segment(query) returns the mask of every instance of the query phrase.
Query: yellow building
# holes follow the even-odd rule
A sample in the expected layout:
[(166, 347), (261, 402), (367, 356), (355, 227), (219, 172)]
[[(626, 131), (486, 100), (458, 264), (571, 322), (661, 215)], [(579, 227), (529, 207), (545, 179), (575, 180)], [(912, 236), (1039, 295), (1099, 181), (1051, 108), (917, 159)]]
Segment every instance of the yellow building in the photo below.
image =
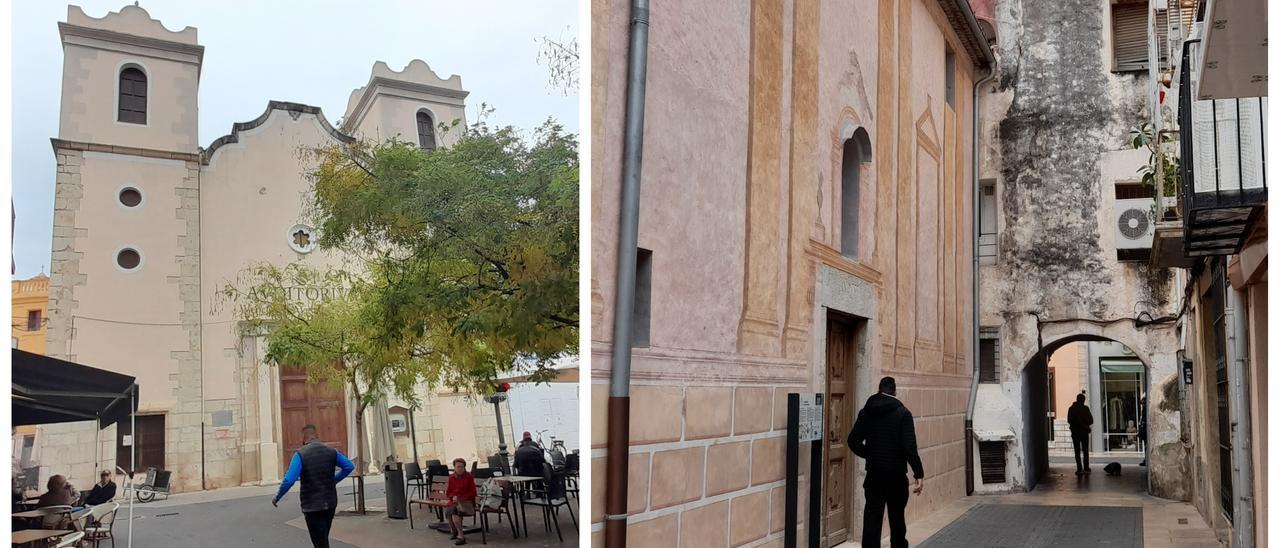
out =
[[(13, 348), (44, 355), (46, 347), (45, 338), (46, 334), (48, 299), (48, 276), (42, 273), (34, 277), (24, 280), (15, 280), (11, 281), (12, 303), (11, 343)], [(17, 428), (13, 434), (13, 453), (12, 457), (15, 470), (28, 467), (33, 464), (33, 451), (36, 434), (36, 426), (22, 426)]]
[(12, 299), (12, 347), (41, 355), (45, 354), (45, 343), (48, 303), (48, 276), (43, 273), (25, 280), (15, 280), (11, 281)]

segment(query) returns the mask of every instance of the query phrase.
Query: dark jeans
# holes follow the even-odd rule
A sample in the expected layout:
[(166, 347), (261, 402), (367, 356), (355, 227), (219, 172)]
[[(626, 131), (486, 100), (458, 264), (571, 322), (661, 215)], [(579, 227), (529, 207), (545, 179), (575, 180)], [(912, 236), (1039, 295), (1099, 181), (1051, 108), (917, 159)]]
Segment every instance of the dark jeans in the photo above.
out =
[(1089, 469), (1089, 438), (1088, 434), (1078, 435), (1072, 434), (1072, 439), (1074, 454), (1077, 468), (1077, 472)]
[(891, 542), (891, 548), (907, 548), (905, 517), (904, 512), (909, 498), (909, 482), (904, 474), (879, 474), (869, 472), (864, 485), (864, 489), (866, 501), (863, 526), (862, 547), (879, 547), (884, 513), (888, 511)]
[(303, 512), (304, 517), (311, 540), (314, 548), (329, 548), (329, 535), (332, 523), (335, 515), (336, 509), (311, 512)]

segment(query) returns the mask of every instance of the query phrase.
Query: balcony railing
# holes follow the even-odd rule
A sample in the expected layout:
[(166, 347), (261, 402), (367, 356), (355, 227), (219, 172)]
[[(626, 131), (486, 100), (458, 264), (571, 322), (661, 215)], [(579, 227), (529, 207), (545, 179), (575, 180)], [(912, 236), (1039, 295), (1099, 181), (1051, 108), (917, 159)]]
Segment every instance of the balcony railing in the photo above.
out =
[(1199, 40), (1193, 39), (1183, 43), (1178, 95), (1178, 109), (1181, 180), (1181, 201), (1184, 227), (1183, 246), (1187, 257), (1227, 255), (1238, 253), (1249, 231), (1260, 215), (1266, 202), (1265, 143), (1265, 118), (1267, 99), (1263, 97), (1209, 100), (1195, 100), (1193, 50), (1199, 47)]

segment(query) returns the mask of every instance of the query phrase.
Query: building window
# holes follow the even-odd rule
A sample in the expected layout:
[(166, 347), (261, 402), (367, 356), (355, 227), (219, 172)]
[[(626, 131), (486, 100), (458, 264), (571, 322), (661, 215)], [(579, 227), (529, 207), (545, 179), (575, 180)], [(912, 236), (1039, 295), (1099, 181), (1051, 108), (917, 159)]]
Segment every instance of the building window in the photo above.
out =
[(949, 46), (946, 48), (945, 65), (945, 93), (946, 103), (954, 109), (955, 107), (956, 66), (955, 52)]
[(142, 201), (142, 194), (137, 188), (127, 187), (120, 191), (118, 198), (120, 203), (125, 206), (131, 208), (140, 205)]
[(869, 162), (871, 158), (870, 140), (865, 128), (857, 128), (843, 144), (841, 170), (840, 243), (840, 250), (843, 255), (850, 258), (857, 258), (858, 254), (860, 213), (860, 201), (861, 173), (864, 163)]
[(981, 328), (979, 335), (979, 383), (999, 383), (999, 336), (997, 330), (989, 328)]
[(1154, 198), (1154, 187), (1140, 183), (1116, 183), (1115, 188), (1116, 200), (1127, 199), (1135, 199)]
[[(1147, 71), (1149, 59), (1148, 50), (1148, 5), (1146, 1), (1113, 4), (1111, 8), (1113, 63), (1113, 71), (1119, 72), (1134, 71)], [(1160, 53), (1160, 62), (1168, 59), (1165, 53), (1168, 29), (1167, 10), (1158, 10), (1155, 24), (1157, 32), (1157, 49)]]
[(995, 181), (988, 179), (980, 182), (979, 209), (979, 257), (990, 259), (986, 262), (991, 262), (997, 255), (997, 209)]
[(651, 298), (652, 280), (652, 250), (637, 248), (636, 272), (632, 330), (632, 347), (650, 347)]
[(312, 252), (317, 246), (317, 239), (312, 228), (308, 226), (299, 224), (291, 227), (288, 233), (288, 241), (289, 245), (295, 252), (304, 254)]
[(140, 267), (142, 259), (140, 254), (137, 250), (129, 248), (124, 248), (117, 252), (116, 259), (116, 263), (118, 267), (126, 271), (132, 271)]
[(419, 141), (421, 148), (428, 150), (433, 150), (437, 147), (434, 133), (434, 126), (432, 118), (428, 112), (424, 111), (419, 111), (416, 118)]
[(27, 317), (27, 331), (37, 331), (40, 329), (42, 322), (42, 310), (29, 310)]
[(118, 113), (118, 121), (137, 124), (147, 124), (147, 77), (142, 70), (134, 66), (127, 66), (121, 72), (119, 78)]

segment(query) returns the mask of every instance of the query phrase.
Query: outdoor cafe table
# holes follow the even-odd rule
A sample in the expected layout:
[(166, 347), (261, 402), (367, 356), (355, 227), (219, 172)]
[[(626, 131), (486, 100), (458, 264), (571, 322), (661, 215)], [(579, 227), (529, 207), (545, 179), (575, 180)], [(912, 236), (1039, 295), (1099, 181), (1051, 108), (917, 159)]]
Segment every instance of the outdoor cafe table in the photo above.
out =
[(27, 529), (27, 530), (16, 531), (12, 533), (12, 545), (24, 545), (52, 538), (59, 537), (72, 533), (74, 531), (66, 530)]
[(60, 513), (71, 514), (71, 509), (62, 509), (52, 512), (46, 509), (37, 509), (23, 512), (12, 513), (12, 517), (19, 519), (28, 519), (33, 520), (38, 519), (42, 519), (46, 516), (52, 513)]

